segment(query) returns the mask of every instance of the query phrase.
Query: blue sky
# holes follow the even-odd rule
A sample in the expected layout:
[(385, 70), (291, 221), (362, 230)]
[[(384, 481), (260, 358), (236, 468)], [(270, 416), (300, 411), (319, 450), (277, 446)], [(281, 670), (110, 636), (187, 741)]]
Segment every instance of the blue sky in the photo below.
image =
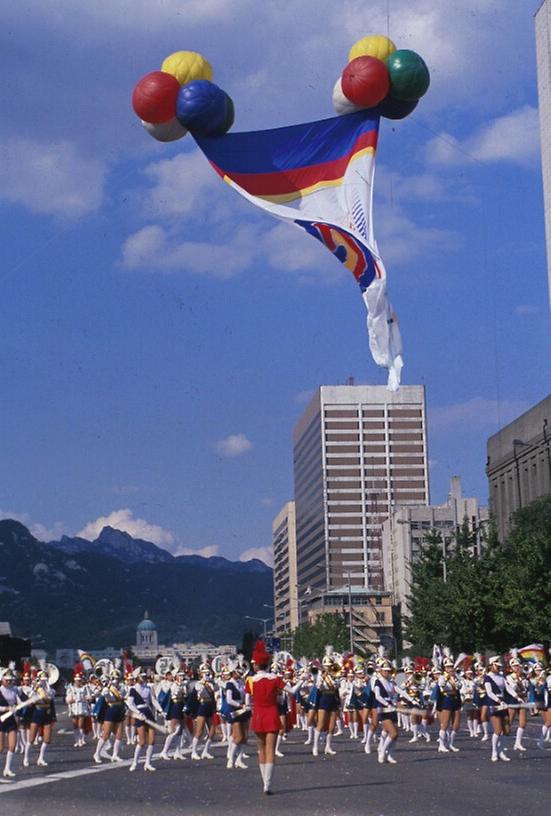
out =
[(133, 84), (176, 49), (199, 50), (213, 63), (215, 80), (233, 97), (236, 109), (235, 130), (259, 129), (332, 116), (331, 92), (353, 42), (367, 33), (389, 33), (399, 46), (418, 50), (432, 70), (432, 87), (409, 120), (382, 124), (377, 162), (375, 227), (405, 345), (403, 382), (427, 388), (432, 501), (445, 501), (451, 474), (462, 475), (465, 492), (486, 501), (485, 444), (488, 435), (550, 393), (549, 320), (539, 145), (533, 14), (538, 0), (400, 0), (360, 1), (154, 0), (19, 0), (3, 10), (1, 41), (3, 115), (0, 124), (1, 283), (0, 358), (1, 515), (23, 519), (41, 539), (82, 533), (92, 538), (106, 522), (179, 552), (266, 557), (273, 516), (292, 495), (292, 427), (313, 390), (320, 384), (387, 381), (369, 357), (363, 302), (353, 279), (318, 242), (254, 209), (219, 181), (189, 137), (170, 145), (157, 144), (143, 129), (129, 106)]

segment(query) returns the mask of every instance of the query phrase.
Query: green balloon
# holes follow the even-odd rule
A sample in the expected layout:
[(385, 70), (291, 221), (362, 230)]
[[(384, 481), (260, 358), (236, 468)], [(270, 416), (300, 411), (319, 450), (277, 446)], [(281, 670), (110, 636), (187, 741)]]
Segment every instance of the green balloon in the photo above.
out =
[(414, 51), (403, 49), (396, 51), (387, 57), (386, 62), (390, 76), (390, 96), (396, 99), (407, 101), (417, 100), (425, 94), (430, 84), (430, 73), (423, 59)]

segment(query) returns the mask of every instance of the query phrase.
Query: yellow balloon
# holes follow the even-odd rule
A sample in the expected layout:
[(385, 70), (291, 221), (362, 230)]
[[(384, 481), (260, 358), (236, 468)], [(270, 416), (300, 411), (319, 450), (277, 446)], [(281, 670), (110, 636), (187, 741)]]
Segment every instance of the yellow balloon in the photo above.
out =
[(368, 35), (357, 41), (352, 47), (349, 54), (349, 62), (360, 56), (371, 56), (379, 59), (383, 61), (391, 54), (397, 50), (395, 44), (387, 37), (383, 35)]
[(199, 53), (191, 51), (178, 51), (167, 57), (162, 63), (161, 70), (172, 75), (183, 85), (195, 80), (202, 79), (212, 81), (213, 75), (212, 65)]

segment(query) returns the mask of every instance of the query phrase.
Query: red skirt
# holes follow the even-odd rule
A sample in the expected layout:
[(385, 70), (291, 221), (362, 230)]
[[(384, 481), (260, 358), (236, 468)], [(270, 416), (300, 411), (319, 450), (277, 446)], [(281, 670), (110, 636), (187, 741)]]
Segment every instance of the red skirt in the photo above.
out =
[(277, 706), (261, 706), (255, 705), (253, 709), (251, 728), (255, 733), (271, 733), (278, 732), (281, 726), (280, 719)]

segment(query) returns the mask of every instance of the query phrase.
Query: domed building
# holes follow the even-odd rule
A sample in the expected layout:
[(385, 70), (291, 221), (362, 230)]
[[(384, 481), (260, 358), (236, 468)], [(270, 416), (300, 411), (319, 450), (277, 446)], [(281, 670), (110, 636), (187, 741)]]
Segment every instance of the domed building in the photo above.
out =
[(158, 639), (157, 630), (154, 622), (150, 619), (147, 611), (145, 611), (143, 620), (137, 625), (136, 640), (136, 648), (135, 650), (137, 655), (156, 655), (158, 652)]

